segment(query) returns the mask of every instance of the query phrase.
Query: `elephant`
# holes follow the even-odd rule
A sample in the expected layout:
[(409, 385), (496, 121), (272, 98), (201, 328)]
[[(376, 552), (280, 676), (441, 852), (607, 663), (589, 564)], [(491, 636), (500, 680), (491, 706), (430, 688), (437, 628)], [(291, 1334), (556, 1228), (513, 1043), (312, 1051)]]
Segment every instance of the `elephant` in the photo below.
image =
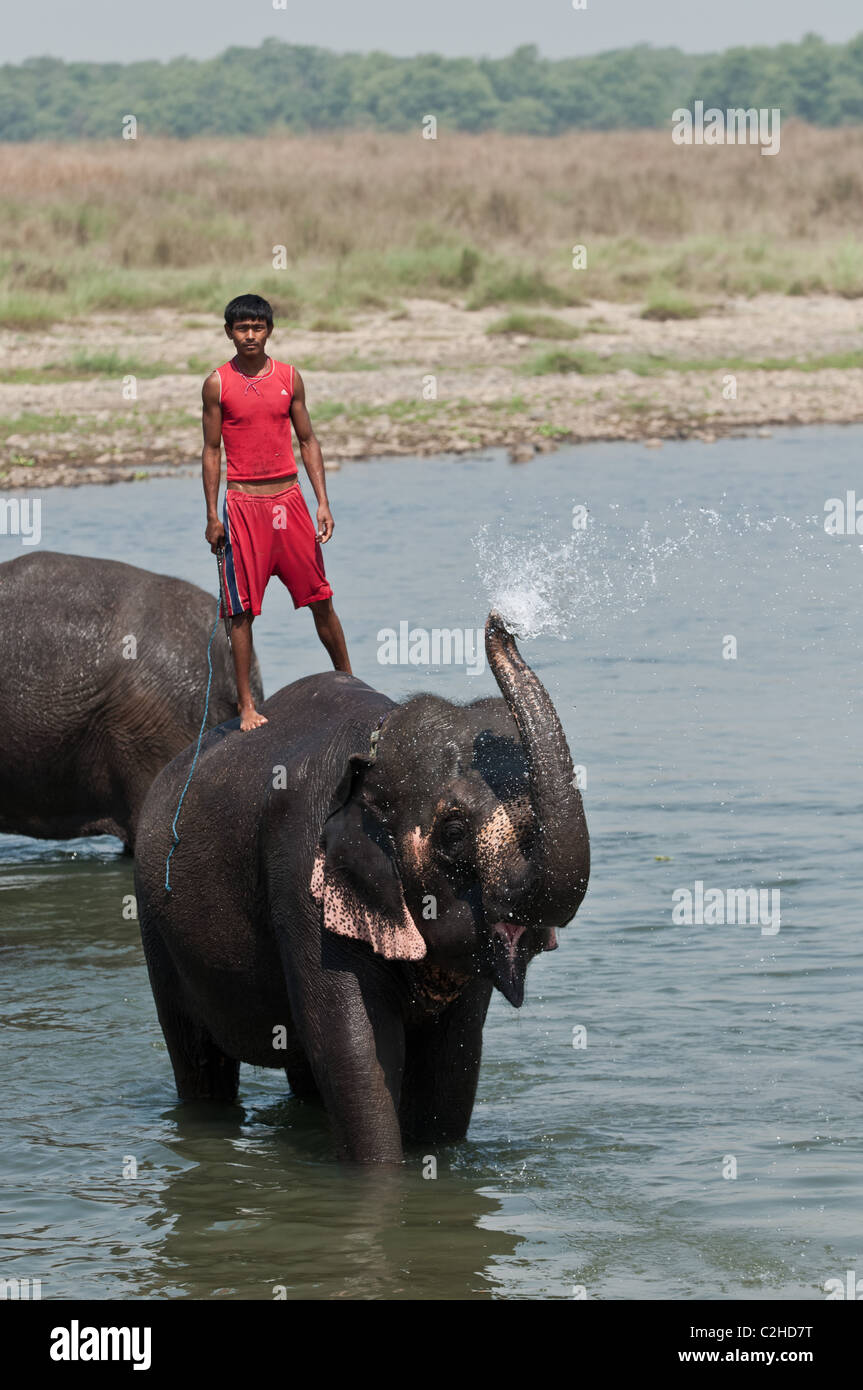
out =
[[(156, 774), (198, 735), (203, 718), (208, 675), (207, 646), (216, 616), (216, 600), (195, 585), (119, 562), (39, 550), (0, 564), (0, 602), (3, 632), (0, 695), (3, 731), (0, 747), (0, 831), (42, 838), (67, 838), (107, 834), (118, 836), (130, 852), (134, 849), (137, 820), (149, 786)], [(221, 630), (212, 642), (212, 673), (208, 725), (221, 724), (237, 712), (233, 662)], [(253, 662), (253, 684), (261, 694), (260, 670)]]
[(554, 705), (497, 612), (486, 622), (486, 654), (501, 695), (458, 705), (429, 693), (396, 702), (350, 674), (334, 672), (311, 675), (286, 686), (264, 704), (267, 723), (248, 736), (234, 719), (207, 734), (185, 799), (166, 891), (172, 819), (192, 764), (188, 749), (155, 778), (141, 814), (134, 878), (143, 945), (156, 1006), (181, 1100), (236, 1101), (240, 1063), (284, 1070), (295, 1098), (324, 1102), (340, 1159), (361, 1164), (402, 1163), (405, 1145), (455, 1142), (467, 1133), (478, 1081), (484, 1021), (494, 986), (516, 1009), (522, 1005), (527, 965), (537, 953), (557, 948), (557, 931), (573, 918), (588, 888), (590, 837), (569, 751)]

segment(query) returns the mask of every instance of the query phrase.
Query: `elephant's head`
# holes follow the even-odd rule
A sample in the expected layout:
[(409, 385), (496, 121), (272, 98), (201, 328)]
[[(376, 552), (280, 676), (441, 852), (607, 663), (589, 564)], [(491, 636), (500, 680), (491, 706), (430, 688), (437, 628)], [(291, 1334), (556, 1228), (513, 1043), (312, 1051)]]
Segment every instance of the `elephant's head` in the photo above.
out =
[(490, 613), (486, 626), (486, 653), (503, 698), (482, 699), (462, 707), (430, 695), (420, 695), (390, 710), (371, 751), (351, 758), (322, 831), (311, 888), (322, 903), (326, 929), (367, 941), (381, 956), (419, 962), (459, 975), (488, 975), (516, 1008), (523, 1002), (526, 967), (535, 953), (556, 948), (556, 930), (572, 920), (586, 891), (589, 871), (589, 841), (580, 793), (574, 783), (573, 765), (558, 716), (542, 683), (525, 663), (499, 615)]

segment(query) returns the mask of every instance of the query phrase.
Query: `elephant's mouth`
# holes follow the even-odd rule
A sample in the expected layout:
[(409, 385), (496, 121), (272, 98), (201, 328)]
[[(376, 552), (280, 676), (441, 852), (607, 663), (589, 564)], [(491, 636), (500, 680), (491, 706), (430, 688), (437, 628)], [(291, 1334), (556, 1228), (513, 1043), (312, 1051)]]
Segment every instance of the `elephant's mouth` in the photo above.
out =
[(494, 983), (508, 1001), (516, 1008), (520, 1008), (523, 1002), (526, 971), (531, 958), (539, 951), (557, 949), (558, 943), (555, 929), (541, 931), (513, 922), (498, 921), (490, 925), (492, 952), (492, 975)]

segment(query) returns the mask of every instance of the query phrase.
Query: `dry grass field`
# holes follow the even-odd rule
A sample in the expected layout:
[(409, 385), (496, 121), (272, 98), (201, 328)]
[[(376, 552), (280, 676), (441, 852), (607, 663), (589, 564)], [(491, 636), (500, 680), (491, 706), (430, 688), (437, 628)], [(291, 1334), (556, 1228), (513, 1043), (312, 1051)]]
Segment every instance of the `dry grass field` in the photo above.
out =
[[(463, 296), (469, 305), (647, 299), (673, 291), (693, 295), (823, 292), (863, 296), (863, 127), (823, 130), (788, 124), (778, 156), (764, 156), (756, 146), (680, 147), (663, 131), (575, 133), (552, 139), (523, 136), (450, 134), (431, 142), (409, 135), (362, 134), (228, 141), (122, 141), (85, 145), (0, 145), (2, 279), (0, 321), (23, 326), (88, 311), (165, 307), (217, 312), (239, 282), (254, 281), (290, 315), (393, 306), (401, 296)], [(587, 269), (572, 269), (572, 246), (587, 247)], [(287, 268), (272, 269), (274, 245), (287, 247)]]
[[(348, 132), (325, 137), (0, 145), (0, 339), (6, 368), (0, 388), (0, 486), (30, 486), (190, 464), (198, 449), (199, 380), (228, 354), (219, 323), (225, 302), (251, 288), (273, 301), (279, 325), (272, 351), (302, 368), (327, 458), (505, 445), (523, 453), (576, 438), (702, 436), (784, 422), (863, 418), (863, 128), (819, 129), (788, 123), (775, 158), (753, 146), (677, 147), (667, 131), (575, 133), (556, 138), (453, 133), (428, 142), (417, 135)], [(734, 400), (723, 395), (721, 383), (731, 370), (742, 383)], [(437, 372), (438, 397), (426, 401), (421, 382)], [(121, 382), (138, 377), (137, 399), (120, 398)], [(284, 268), (274, 268), (274, 247), (286, 247)], [(572, 264), (575, 246), (585, 247), (586, 267)]]

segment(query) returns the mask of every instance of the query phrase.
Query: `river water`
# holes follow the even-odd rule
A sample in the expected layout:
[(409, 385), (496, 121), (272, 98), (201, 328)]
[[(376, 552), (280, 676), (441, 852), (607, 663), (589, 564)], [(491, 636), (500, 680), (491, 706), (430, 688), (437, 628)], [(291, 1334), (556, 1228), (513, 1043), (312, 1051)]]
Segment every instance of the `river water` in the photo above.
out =
[[(132, 867), (111, 838), (57, 844), (0, 836), (0, 930), (4, 1079), (0, 1100), (0, 1278), (41, 1278), (43, 1298), (239, 1298), (824, 1299), (824, 1281), (863, 1269), (863, 1086), (860, 1067), (860, 951), (861, 537), (824, 534), (824, 502), (859, 484), (863, 429), (818, 428), (761, 439), (568, 448), (515, 467), (498, 451), (463, 459), (369, 461), (333, 473), (330, 488), (337, 533), (324, 554), (357, 675), (396, 698), (426, 687), (458, 701), (497, 692), (488, 671), (380, 664), (380, 629), (481, 627), (492, 596), (522, 618), (522, 651), (550, 689), (583, 775), (594, 859), (589, 893), (557, 952), (534, 961), (520, 1012), (495, 995), (487, 1023), (479, 1093), (468, 1140), (437, 1152), (437, 1178), (415, 1153), (397, 1174), (350, 1172), (336, 1166), (322, 1113), (291, 1099), (282, 1075), (243, 1068), (237, 1107), (177, 1106), (129, 901)], [(181, 477), (44, 494), (42, 547), (127, 560), (215, 588), (197, 478)], [(267, 693), (325, 664), (311, 622), (274, 583), (255, 633)], [(708, 890), (779, 889), (782, 911), (769, 923), (675, 922), (672, 907), (699, 882)], [(0, 559), (20, 553), (18, 540), (0, 536)]]

